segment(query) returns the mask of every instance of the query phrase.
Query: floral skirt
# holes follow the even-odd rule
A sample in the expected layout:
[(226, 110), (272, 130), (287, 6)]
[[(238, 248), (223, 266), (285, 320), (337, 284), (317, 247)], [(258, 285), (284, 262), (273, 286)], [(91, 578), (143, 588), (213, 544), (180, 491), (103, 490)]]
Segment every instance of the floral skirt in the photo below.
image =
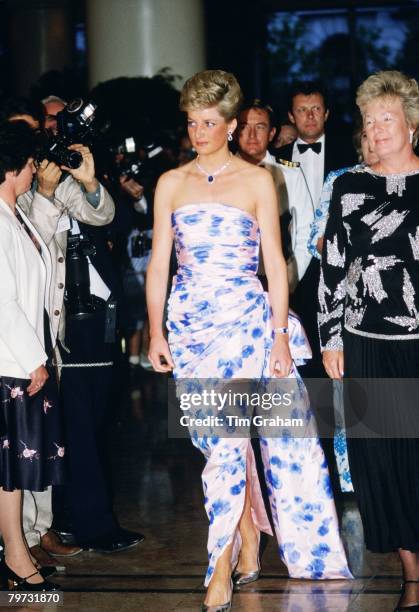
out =
[(27, 379), (0, 377), (0, 486), (5, 490), (24, 489), (34, 491), (43, 491), (47, 486), (62, 484), (64, 480), (64, 454), (63, 435), (58, 400), (58, 390), (53, 369), (49, 369), (49, 378), (41, 391), (29, 398), (26, 390), (30, 383)]

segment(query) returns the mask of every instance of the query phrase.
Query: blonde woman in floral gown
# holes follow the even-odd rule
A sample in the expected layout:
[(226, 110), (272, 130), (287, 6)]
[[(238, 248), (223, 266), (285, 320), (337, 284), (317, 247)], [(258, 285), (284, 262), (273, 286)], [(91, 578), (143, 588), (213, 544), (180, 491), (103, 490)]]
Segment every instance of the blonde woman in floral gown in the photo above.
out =
[[(288, 313), (288, 292), (286, 266), (281, 249), (277, 199), (270, 173), (231, 155), (228, 145), (237, 124), (236, 118), (241, 100), (240, 87), (232, 74), (217, 70), (200, 72), (186, 82), (181, 95), (181, 109), (187, 112), (189, 137), (198, 155), (195, 160), (162, 176), (156, 191), (152, 257), (148, 271), (147, 295), (151, 338), (149, 356), (155, 370), (161, 372), (173, 371), (177, 380), (194, 378), (231, 379), (260, 379), (264, 377), (299, 377), (294, 361), (310, 357), (310, 349), (298, 319)], [(280, 554), (292, 577), (312, 579), (351, 578), (340, 538), (327, 466), (317, 437), (293, 439), (285, 436), (280, 438), (262, 438), (261, 447), (275, 532)], [(259, 577), (258, 549), (260, 532), (273, 533), (263, 503), (251, 444), (249, 438), (202, 437), (192, 428), (190, 432), (194, 445), (205, 455), (207, 462), (203, 474), (206, 510), (210, 521), (208, 541), (209, 564), (205, 580), (208, 589), (203, 610), (228, 610), (231, 606), (231, 572), (235, 583), (243, 584)], [(169, 343), (163, 334), (163, 317), (170, 257), (174, 238), (179, 266), (169, 301), (168, 319)], [(269, 296), (264, 292), (256, 275), (260, 241), (262, 247), (269, 287)], [(308, 416), (310, 403), (301, 382), (301, 401)]]

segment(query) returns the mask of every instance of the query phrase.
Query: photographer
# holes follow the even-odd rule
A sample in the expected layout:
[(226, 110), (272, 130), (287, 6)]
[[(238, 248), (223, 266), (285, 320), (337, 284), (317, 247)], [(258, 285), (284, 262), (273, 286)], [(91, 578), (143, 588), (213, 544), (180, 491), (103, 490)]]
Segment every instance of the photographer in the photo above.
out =
[[(152, 232), (151, 227), (147, 227), (146, 217), (150, 204), (151, 197), (145, 198), (143, 187), (133, 179), (127, 179), (121, 176), (121, 199), (125, 201), (126, 205), (132, 207), (132, 216), (125, 243), (125, 256), (122, 267), (123, 293), (122, 311), (123, 331), (128, 341), (129, 364), (133, 367), (139, 366), (148, 367), (149, 363), (147, 357), (147, 321), (145, 301), (145, 275), (151, 252), (151, 238)], [(138, 194), (138, 188), (142, 191)]]
[[(52, 317), (53, 342), (60, 341), (63, 364), (61, 379), (61, 400), (66, 430), (70, 479), (62, 495), (57, 489), (57, 501), (53, 512), (64, 517), (64, 505), (68, 508), (72, 531), (77, 542), (88, 548), (112, 551), (131, 546), (141, 540), (143, 536), (121, 530), (113, 515), (102, 460), (103, 424), (107, 409), (107, 391), (112, 375), (112, 361), (108, 359), (108, 347), (104, 347), (104, 333), (101, 327), (103, 311), (80, 324), (69, 319), (66, 326), (64, 315), (65, 259), (69, 233), (76, 235), (87, 226), (101, 226), (110, 222), (114, 214), (114, 203), (107, 191), (96, 179), (94, 160), (89, 148), (80, 144), (73, 144), (67, 148), (81, 156), (81, 164), (78, 168), (60, 167), (53, 161), (45, 159), (40, 163), (32, 189), (20, 198), (19, 202), (41, 234), (48, 246), (51, 257), (53, 274), (49, 298)], [(98, 247), (89, 268), (97, 286), (107, 286), (108, 295), (112, 288), (104, 244), (97, 232), (92, 232)], [(64, 554), (60, 547), (61, 543), (52, 530), (41, 534), (40, 547), (53, 555)], [(98, 354), (103, 349), (103, 356), (95, 355), (95, 362), (107, 363), (107, 367), (85, 368), (85, 364), (91, 362), (90, 348), (95, 348)], [(34, 516), (40, 516), (39, 500), (33, 497)], [(47, 499), (41, 501), (48, 507)], [(81, 364), (76, 367), (67, 367), (75, 364)]]
[(150, 258), (153, 220), (153, 204), (154, 188), (161, 171), (161, 165), (166, 163), (161, 147), (153, 144), (148, 147), (138, 143), (134, 137), (128, 137), (114, 149), (115, 155), (111, 176), (114, 199), (118, 203), (115, 220), (112, 224), (114, 247), (113, 252), (122, 275), (123, 291), (121, 307), (121, 330), (127, 341), (128, 362), (134, 374), (139, 365), (148, 369), (151, 365), (147, 358), (148, 342), (147, 322), (144, 287), (146, 269)]

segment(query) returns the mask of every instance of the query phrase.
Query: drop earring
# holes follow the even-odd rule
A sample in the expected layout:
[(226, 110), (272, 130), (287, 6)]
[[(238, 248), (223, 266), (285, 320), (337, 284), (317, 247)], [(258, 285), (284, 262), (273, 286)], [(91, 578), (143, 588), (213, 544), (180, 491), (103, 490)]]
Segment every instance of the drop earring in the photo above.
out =
[(412, 143), (413, 143), (413, 138), (414, 132), (413, 130), (409, 130), (409, 142)]
[(228, 131), (228, 135), (227, 138), (230, 143), (233, 139), (233, 135), (231, 131)]

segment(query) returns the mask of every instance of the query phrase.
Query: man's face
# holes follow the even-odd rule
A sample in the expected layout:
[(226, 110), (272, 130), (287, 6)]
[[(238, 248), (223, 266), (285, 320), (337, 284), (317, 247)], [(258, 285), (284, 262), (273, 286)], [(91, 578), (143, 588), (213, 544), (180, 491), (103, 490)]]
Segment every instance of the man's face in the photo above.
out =
[(299, 94), (293, 97), (292, 112), (288, 113), (289, 119), (296, 127), (298, 132), (298, 136), (307, 143), (311, 143), (316, 141), (324, 134), (324, 126), (330, 112), (325, 107), (323, 97), (320, 93), (314, 93), (309, 95)]
[(57, 122), (56, 117), (57, 113), (64, 109), (64, 104), (60, 102), (54, 101), (48, 103), (44, 105), (45, 117), (45, 128), (51, 129), (55, 135), (57, 128)]
[(271, 128), (270, 125), (268, 112), (262, 109), (255, 108), (251, 108), (240, 113), (238, 123), (238, 141), (240, 152), (247, 161), (260, 162), (264, 158), (269, 144), (272, 140), (275, 134), (275, 127)]

